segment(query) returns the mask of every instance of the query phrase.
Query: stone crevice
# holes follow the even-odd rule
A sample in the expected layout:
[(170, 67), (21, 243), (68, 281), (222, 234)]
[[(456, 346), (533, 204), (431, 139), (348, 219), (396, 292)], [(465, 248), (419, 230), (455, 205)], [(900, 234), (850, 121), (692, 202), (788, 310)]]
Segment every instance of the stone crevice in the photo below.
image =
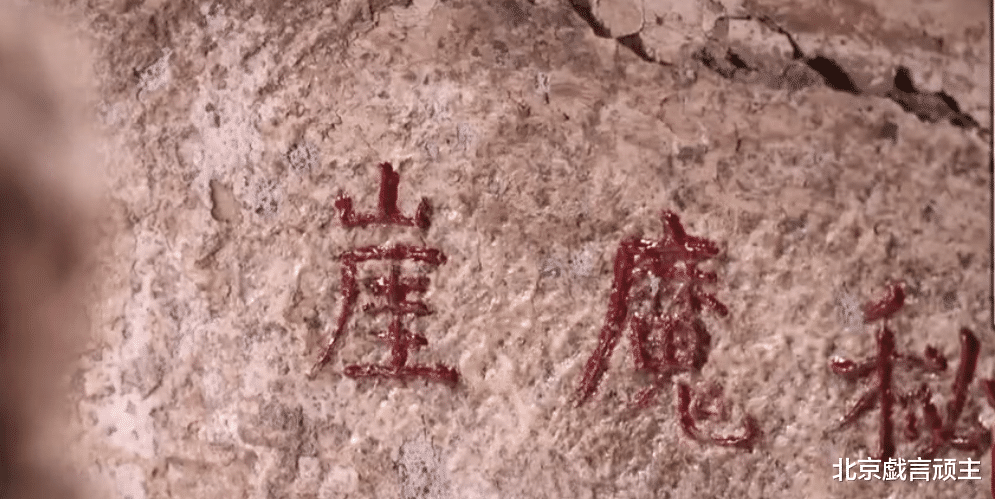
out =
[[(708, 34), (708, 42), (691, 52), (691, 59), (725, 79), (742, 81), (746, 83), (764, 83), (775, 88), (787, 88), (795, 90), (822, 82), (827, 87), (840, 92), (888, 99), (898, 104), (905, 112), (916, 115), (921, 121), (931, 123), (946, 122), (966, 130), (974, 130), (987, 141), (992, 131), (981, 127), (976, 119), (962, 111), (957, 100), (945, 92), (927, 92), (916, 89), (908, 68), (901, 66), (896, 67), (892, 87), (886, 90), (862, 88), (855, 82), (854, 76), (837, 60), (822, 54), (807, 55), (792, 35), (767, 16), (741, 15), (718, 17), (714, 26), (728, 26), (729, 21), (754, 22), (776, 35), (783, 36), (791, 48), (790, 59), (756, 64), (749, 62), (759, 57), (751, 53), (751, 47), (736, 47), (716, 34), (717, 28)], [(639, 32), (617, 37), (595, 14), (590, 0), (570, 0), (571, 7), (591, 28), (597, 37), (612, 38), (643, 60), (667, 66), (680, 66), (679, 61), (665, 61), (655, 56)], [(771, 56), (759, 56), (767, 60)], [(800, 65), (807, 69), (799, 70)]]

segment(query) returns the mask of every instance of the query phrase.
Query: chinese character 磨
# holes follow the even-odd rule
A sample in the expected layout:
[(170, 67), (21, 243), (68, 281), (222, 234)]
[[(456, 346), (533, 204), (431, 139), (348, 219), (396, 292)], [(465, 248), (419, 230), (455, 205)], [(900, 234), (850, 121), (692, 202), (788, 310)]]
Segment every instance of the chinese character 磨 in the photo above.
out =
[[(630, 329), (630, 341), (636, 370), (652, 376), (654, 383), (637, 397), (639, 406), (646, 406), (663, 384), (674, 374), (699, 371), (706, 361), (711, 339), (700, 314), (706, 307), (721, 316), (729, 315), (727, 307), (701, 288), (703, 284), (715, 282), (716, 274), (698, 269), (698, 264), (717, 255), (719, 250), (712, 241), (687, 234), (677, 215), (666, 210), (661, 217), (668, 234), (659, 240), (645, 240), (634, 237), (624, 240), (617, 251), (614, 263), (614, 278), (609, 306), (596, 349), (587, 362), (578, 395), (578, 405), (582, 404), (592, 396), (608, 367), (608, 361), (628, 322)], [(707, 434), (698, 425), (712, 418), (720, 421), (729, 420), (729, 408), (717, 384), (707, 384), (706, 388), (694, 389), (682, 382), (676, 388), (681, 427), (691, 438), (720, 445), (751, 448), (759, 433), (759, 427), (750, 415), (743, 416), (741, 435), (723, 436)]]

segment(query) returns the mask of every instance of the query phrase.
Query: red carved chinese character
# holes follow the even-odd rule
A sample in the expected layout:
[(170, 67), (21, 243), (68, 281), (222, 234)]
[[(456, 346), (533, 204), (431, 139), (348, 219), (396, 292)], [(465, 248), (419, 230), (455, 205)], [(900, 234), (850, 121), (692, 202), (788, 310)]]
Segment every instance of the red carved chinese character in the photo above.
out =
[[(428, 342), (425, 336), (413, 332), (404, 327), (404, 318), (425, 316), (432, 313), (425, 303), (409, 299), (409, 294), (426, 292), (429, 281), (427, 277), (405, 277), (401, 275), (401, 261), (418, 262), (433, 268), (446, 262), (446, 256), (439, 250), (408, 245), (363, 247), (341, 254), (343, 306), (337, 322), (337, 327), (321, 357), (311, 370), (312, 377), (329, 362), (355, 310), (360, 290), (359, 280), (357, 276), (359, 263), (375, 261), (391, 262), (388, 274), (366, 282), (368, 290), (375, 296), (383, 299), (385, 303), (379, 306), (368, 304), (362, 310), (370, 315), (391, 314), (388, 330), (379, 332), (375, 335), (391, 347), (391, 356), (388, 364), (347, 365), (343, 371), (346, 376), (357, 378), (409, 379), (419, 377), (454, 385), (459, 381), (459, 375), (456, 369), (439, 364), (431, 365), (408, 364), (410, 353), (426, 346)], [(414, 219), (402, 216), (397, 207), (397, 193), (400, 176), (394, 171), (389, 163), (382, 163), (378, 213), (357, 215), (353, 211), (351, 198), (341, 197), (334, 203), (341, 211), (341, 222), (347, 227), (362, 227), (372, 224), (428, 227), (431, 211), (426, 200), (422, 199)]]
[[(717, 246), (707, 239), (688, 235), (676, 214), (666, 210), (662, 215), (662, 221), (668, 232), (661, 240), (653, 241), (631, 237), (620, 244), (614, 263), (614, 279), (609, 306), (596, 350), (587, 362), (578, 395), (577, 405), (583, 404), (593, 395), (606, 371), (609, 359), (628, 321), (630, 325), (630, 341), (636, 370), (652, 375), (655, 383), (637, 396), (637, 407), (646, 407), (654, 398), (659, 388), (674, 374), (699, 371), (707, 359), (711, 338), (700, 315), (706, 307), (721, 316), (729, 315), (727, 307), (702, 289), (701, 285), (716, 282), (716, 274), (699, 270), (698, 264), (719, 254)], [(729, 412), (720, 388), (714, 384), (702, 390), (695, 390), (685, 383), (678, 383), (678, 409), (683, 430), (692, 438), (721, 445), (751, 448), (759, 434), (759, 429), (752, 417), (744, 416), (742, 436), (720, 436), (710, 435), (698, 428), (698, 424), (717, 416), (719, 420), (729, 420)], [(669, 297), (668, 308), (664, 308), (664, 297)], [(650, 289), (644, 289), (648, 279)]]
[(381, 180), (379, 196), (378, 210), (376, 214), (362, 214), (358, 215), (353, 212), (352, 199), (341, 195), (335, 202), (335, 207), (340, 210), (340, 219), (345, 227), (365, 227), (370, 224), (408, 226), (416, 226), (422, 229), (426, 229), (430, 226), (431, 208), (426, 199), (422, 198), (413, 219), (402, 215), (397, 205), (398, 189), (400, 178), (400, 174), (394, 171), (390, 163), (384, 162), (379, 165), (381, 172)]
[(879, 440), (876, 458), (887, 459), (895, 456), (896, 448), (893, 415), (896, 403), (907, 409), (903, 434), (912, 441), (920, 438), (914, 402), (921, 404), (923, 416), (929, 435), (929, 441), (918, 449), (916, 456), (930, 459), (949, 447), (962, 450), (982, 451), (988, 444), (991, 433), (981, 428), (969, 434), (959, 434), (955, 431), (966, 402), (968, 387), (973, 380), (980, 347), (978, 339), (970, 330), (963, 328), (960, 332), (961, 356), (952, 389), (953, 395), (946, 408), (946, 422), (932, 401), (932, 393), (924, 383), (915, 390), (907, 392), (897, 392), (893, 380), (896, 367), (910, 367), (929, 373), (945, 371), (947, 367), (946, 359), (933, 346), (926, 346), (923, 357), (897, 352), (894, 332), (888, 326), (887, 321), (903, 307), (905, 295), (901, 284), (889, 286), (887, 295), (879, 301), (868, 303), (864, 308), (864, 319), (866, 323), (882, 321), (876, 333), (877, 355), (859, 362), (837, 357), (830, 362), (833, 372), (849, 380), (874, 377), (876, 384), (863, 394), (841, 421), (840, 427), (848, 426), (875, 406), (879, 405)]

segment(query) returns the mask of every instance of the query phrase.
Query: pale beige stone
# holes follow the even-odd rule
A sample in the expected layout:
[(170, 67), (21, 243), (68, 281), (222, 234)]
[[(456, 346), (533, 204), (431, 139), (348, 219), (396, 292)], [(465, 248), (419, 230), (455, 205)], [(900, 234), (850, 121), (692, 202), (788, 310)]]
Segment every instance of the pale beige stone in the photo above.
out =
[[(595, 1), (591, 13), (616, 37), (637, 34), (651, 61), (596, 33), (567, 1), (266, 2), (49, 2), (50, 9), (96, 47), (93, 121), (100, 126), (107, 235), (100, 249), (101, 292), (92, 300), (92, 336), (72, 388), (69, 432), (83, 469), (112, 497), (495, 497), (985, 497), (989, 480), (917, 484), (831, 481), (835, 459), (867, 457), (878, 439), (874, 412), (849, 429), (833, 429), (863, 390), (827, 369), (833, 355), (861, 359), (874, 354), (873, 330), (862, 324), (859, 307), (895, 278), (907, 282), (908, 304), (893, 325), (902, 351), (919, 352), (933, 344), (955, 365), (958, 328), (971, 327), (983, 341), (978, 377), (995, 376), (995, 342), (990, 317), (989, 107), (987, 26), (968, 14), (940, 14), (940, 3), (749, 1)], [(626, 237), (660, 238), (660, 210), (677, 211), (689, 233), (717, 241), (722, 255), (707, 265), (719, 277), (713, 291), (731, 310), (727, 319), (704, 315), (713, 342), (702, 372), (680, 374), (665, 384), (657, 404), (643, 411), (626, 412), (648, 380), (634, 369), (628, 333), (619, 341), (599, 392), (580, 409), (571, 404), (608, 312), (616, 251)], [(406, 322), (429, 341), (411, 360), (454, 366), (463, 378), (456, 390), (438, 384), (358, 381), (342, 373), (349, 363), (381, 361), (388, 351), (370, 334), (387, 323), (357, 309), (337, 355), (313, 379), (307, 376), (342, 313), (342, 253), (361, 246), (402, 243), (440, 249), (448, 260), (437, 268), (402, 267), (430, 278), (423, 299), (435, 313)], [(674, 385), (719, 383), (734, 419), (710, 429), (734, 432), (739, 415), (754, 415), (764, 435), (752, 453), (699, 443), (681, 432)], [(399, 211), (412, 216), (423, 196), (433, 208), (432, 227), (344, 228), (333, 204), (348, 195), (359, 213), (374, 211), (378, 202), (377, 165), (386, 160), (400, 172)], [(898, 65), (908, 66), (921, 90), (948, 92), (981, 127), (922, 121), (886, 96)], [(834, 91), (792, 55), (787, 37), (759, 20), (776, 20), (810, 57), (830, 57), (854, 78), (859, 94)], [(975, 383), (960, 427), (993, 418)], [(922, 380), (947, 401), (953, 372)], [(730, 70), (702, 54), (724, 59), (732, 51), (751, 67)], [(899, 438), (903, 458), (915, 447)], [(374, 263), (364, 278), (388, 269)], [(981, 455), (983, 477), (992, 464)]]
[(647, 49), (655, 59), (662, 63), (671, 64), (690, 54), (693, 46), (699, 45), (705, 41), (707, 32), (711, 30), (718, 16), (724, 9), (707, 1), (693, 1), (671, 2), (663, 0), (644, 0), (644, 25), (640, 34)]
[(644, 14), (643, 0), (596, 0), (595, 5), (595, 15), (602, 21), (613, 37), (622, 37), (637, 33), (642, 29)]

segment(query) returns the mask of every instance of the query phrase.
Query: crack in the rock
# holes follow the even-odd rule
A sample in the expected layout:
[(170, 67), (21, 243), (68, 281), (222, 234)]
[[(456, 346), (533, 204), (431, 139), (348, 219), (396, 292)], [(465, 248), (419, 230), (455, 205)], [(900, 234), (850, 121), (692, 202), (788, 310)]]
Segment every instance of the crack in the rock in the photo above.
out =
[(602, 38), (612, 38), (610, 32), (604, 24), (603, 24), (594, 16), (592, 6), (589, 0), (569, 0), (572, 8), (592, 29), (595, 35)]
[(822, 56), (818, 56), (805, 60), (805, 64), (822, 76), (826, 85), (835, 90), (850, 93), (854, 95), (859, 95), (862, 93), (856, 86), (850, 77), (842, 67), (832, 59)]
[(893, 83), (895, 90), (907, 93), (915, 93), (917, 92), (912, 81), (910, 72), (905, 67), (899, 67)]
[(639, 33), (635, 33), (617, 38), (615, 39), (622, 45), (628, 48), (639, 57), (645, 61), (650, 62), (662, 63), (653, 58), (647, 51), (644, 43)]
[(915, 114), (921, 121), (933, 123), (946, 119), (953, 125), (965, 129), (976, 128), (980, 125), (973, 117), (961, 111), (959, 104), (953, 97), (943, 91), (935, 92), (923, 92), (916, 89), (912, 80), (909, 69), (900, 65), (897, 70), (892, 89), (887, 92), (886, 96), (901, 106), (904, 111)]
[(768, 17), (762, 16), (757, 18), (747, 16), (735, 18), (741, 20), (754, 20), (771, 30), (785, 37), (792, 47), (792, 59), (801, 61), (807, 66), (820, 75), (827, 86), (832, 89), (858, 95), (862, 93), (856, 86), (848, 73), (833, 59), (820, 55), (808, 58), (792, 35)]
[(667, 65), (669, 64), (657, 60), (650, 56), (641, 37), (638, 32), (632, 34), (619, 37), (612, 35), (609, 29), (595, 17), (590, 0), (569, 0), (571, 6), (576, 13), (589, 25), (596, 36), (603, 38), (613, 38), (620, 44), (629, 49), (643, 61)]
[(369, 0), (369, 7), (372, 12), (378, 12), (392, 6), (397, 6), (403, 8), (409, 8), (413, 2), (412, 0)]
[[(892, 88), (883, 95), (900, 105), (904, 111), (915, 114), (921, 121), (934, 123), (946, 118), (953, 125), (965, 129), (978, 128), (979, 124), (973, 117), (961, 111), (960, 106), (954, 98), (944, 92), (927, 93), (916, 90), (909, 69), (899, 65)], [(821, 55), (810, 58), (804, 56), (804, 53), (791, 35), (767, 17), (758, 18), (761, 23), (786, 37), (794, 50), (793, 58), (804, 59), (804, 63), (822, 76), (827, 86), (835, 90), (860, 95), (864, 93), (856, 86), (848, 73), (834, 60)]]
[[(909, 70), (902, 66), (898, 67), (892, 89), (882, 94), (863, 91), (858, 87), (849, 73), (835, 60), (823, 55), (807, 56), (791, 34), (767, 16), (723, 16), (719, 20), (738, 20), (755, 21), (786, 38), (792, 48), (791, 59), (803, 64), (820, 76), (824, 84), (833, 90), (858, 95), (871, 95), (888, 98), (900, 105), (905, 112), (915, 114), (921, 121), (933, 123), (947, 119), (952, 125), (965, 129), (978, 129), (983, 135), (992, 133), (987, 129), (981, 128), (979, 123), (969, 114), (962, 112), (956, 99), (944, 92), (921, 92), (914, 87)], [(639, 32), (619, 37), (613, 36), (610, 31), (594, 14), (590, 0), (569, 0), (571, 7), (591, 28), (595, 35), (602, 38), (612, 38), (645, 61), (670, 66), (672, 62), (660, 61), (651, 56)], [(724, 78), (732, 79), (740, 72), (757, 72), (761, 69), (750, 66), (742, 56), (729, 47), (724, 47), (724, 54), (714, 52), (714, 46), (704, 45), (694, 52), (692, 58)], [(773, 81), (782, 81), (799, 78), (795, 74), (794, 67), (789, 65), (779, 76), (766, 75)], [(792, 85), (797, 88), (809, 85), (803, 81)]]
[(727, 61), (731, 64), (738, 69), (751, 69), (747, 63), (737, 54), (728, 49), (726, 56)]
[(707, 46), (701, 48), (692, 55), (692, 58), (699, 62), (705, 67), (715, 72), (724, 78), (733, 80), (738, 70), (744, 70), (748, 72), (756, 71), (756, 69), (750, 66), (737, 54), (730, 49), (726, 49), (725, 54), (721, 57), (714, 53)]

